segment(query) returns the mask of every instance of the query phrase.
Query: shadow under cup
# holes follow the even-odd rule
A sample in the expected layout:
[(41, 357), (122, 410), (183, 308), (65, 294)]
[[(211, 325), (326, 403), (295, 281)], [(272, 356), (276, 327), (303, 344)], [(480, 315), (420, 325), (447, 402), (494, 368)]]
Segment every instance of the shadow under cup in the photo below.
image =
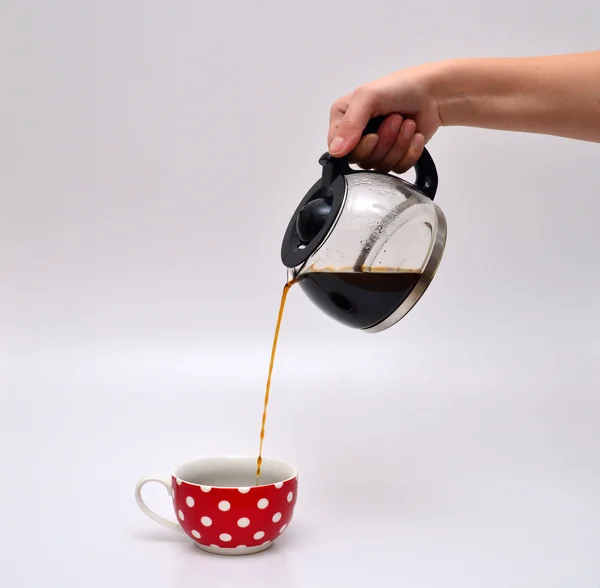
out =
[[(256, 486), (256, 457), (215, 457), (194, 460), (176, 467), (170, 479), (155, 477), (141, 478), (136, 488), (136, 499), (143, 512), (157, 522), (178, 531), (182, 530), (201, 548), (212, 553), (240, 555), (254, 553), (267, 549), (286, 530), (292, 519), (297, 497), (298, 478), (296, 468), (289, 463), (271, 458), (264, 458), (261, 470), (260, 485)], [(177, 523), (164, 519), (149, 509), (141, 497), (141, 488), (150, 481), (162, 482), (172, 497)]]

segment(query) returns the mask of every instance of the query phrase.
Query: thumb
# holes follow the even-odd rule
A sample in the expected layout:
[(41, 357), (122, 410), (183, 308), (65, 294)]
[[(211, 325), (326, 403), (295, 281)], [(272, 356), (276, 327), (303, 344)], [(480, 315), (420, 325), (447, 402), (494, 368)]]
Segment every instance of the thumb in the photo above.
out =
[(369, 100), (361, 97), (355, 97), (351, 102), (338, 127), (334, 134), (333, 138), (329, 145), (329, 153), (335, 157), (342, 157), (348, 154), (356, 148), (360, 141), (364, 130), (366, 126), (373, 114), (373, 110)]

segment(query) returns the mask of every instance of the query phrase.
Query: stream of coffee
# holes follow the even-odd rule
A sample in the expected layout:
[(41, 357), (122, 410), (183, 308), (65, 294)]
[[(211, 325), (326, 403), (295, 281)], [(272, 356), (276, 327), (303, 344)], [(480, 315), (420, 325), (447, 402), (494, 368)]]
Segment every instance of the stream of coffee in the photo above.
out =
[(261, 472), (263, 444), (265, 433), (265, 429), (270, 392), (271, 381), (280, 329), (286, 301), (288, 292), (294, 282), (287, 282), (284, 287), (282, 294), (276, 326), (273, 342), (270, 362), (266, 387), (260, 437), (260, 443), (259, 452), (257, 460), (256, 484), (258, 487)]
[[(415, 288), (420, 278), (420, 273), (393, 268), (381, 267), (356, 272), (353, 268), (343, 268), (339, 270), (323, 270), (304, 274), (298, 281), (299, 286), (317, 306), (332, 318), (352, 328), (365, 329), (388, 317), (399, 307)], [(289, 281), (283, 288), (273, 343), (266, 387), (260, 437), (260, 446), (257, 460), (256, 485), (258, 485), (261, 472), (263, 446), (272, 375), (281, 324), (288, 291), (296, 281)]]

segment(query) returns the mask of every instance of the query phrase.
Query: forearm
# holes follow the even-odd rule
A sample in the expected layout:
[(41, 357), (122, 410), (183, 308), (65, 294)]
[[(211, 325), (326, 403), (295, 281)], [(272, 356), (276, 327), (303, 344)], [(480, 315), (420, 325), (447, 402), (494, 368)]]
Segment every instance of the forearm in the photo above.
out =
[(432, 90), (437, 99), (441, 119), (444, 126), (464, 126), (555, 135), (596, 142), (600, 142), (600, 51), (569, 55), (523, 58), (499, 58), (463, 59), (444, 62), (437, 65), (431, 78)]

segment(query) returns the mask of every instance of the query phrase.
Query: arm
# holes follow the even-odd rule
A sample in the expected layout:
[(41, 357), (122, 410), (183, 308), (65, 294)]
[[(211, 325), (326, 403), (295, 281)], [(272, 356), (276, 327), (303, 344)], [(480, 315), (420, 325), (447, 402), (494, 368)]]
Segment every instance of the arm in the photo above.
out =
[(445, 126), (465, 126), (536, 133), (600, 142), (600, 50), (581, 54), (524, 58), (467, 59), (444, 62), (432, 79), (432, 90), (437, 100), (441, 122)]
[[(331, 110), (328, 143), (331, 154), (338, 157), (348, 155), (363, 168), (402, 173), (414, 165), (427, 142), (441, 126), (464, 126), (544, 134), (600, 142), (600, 51), (567, 55), (514, 58), (482, 58), (449, 60), (406, 69), (366, 84), (336, 101)], [(375, 134), (360, 137), (369, 119), (379, 115), (388, 115)]]

